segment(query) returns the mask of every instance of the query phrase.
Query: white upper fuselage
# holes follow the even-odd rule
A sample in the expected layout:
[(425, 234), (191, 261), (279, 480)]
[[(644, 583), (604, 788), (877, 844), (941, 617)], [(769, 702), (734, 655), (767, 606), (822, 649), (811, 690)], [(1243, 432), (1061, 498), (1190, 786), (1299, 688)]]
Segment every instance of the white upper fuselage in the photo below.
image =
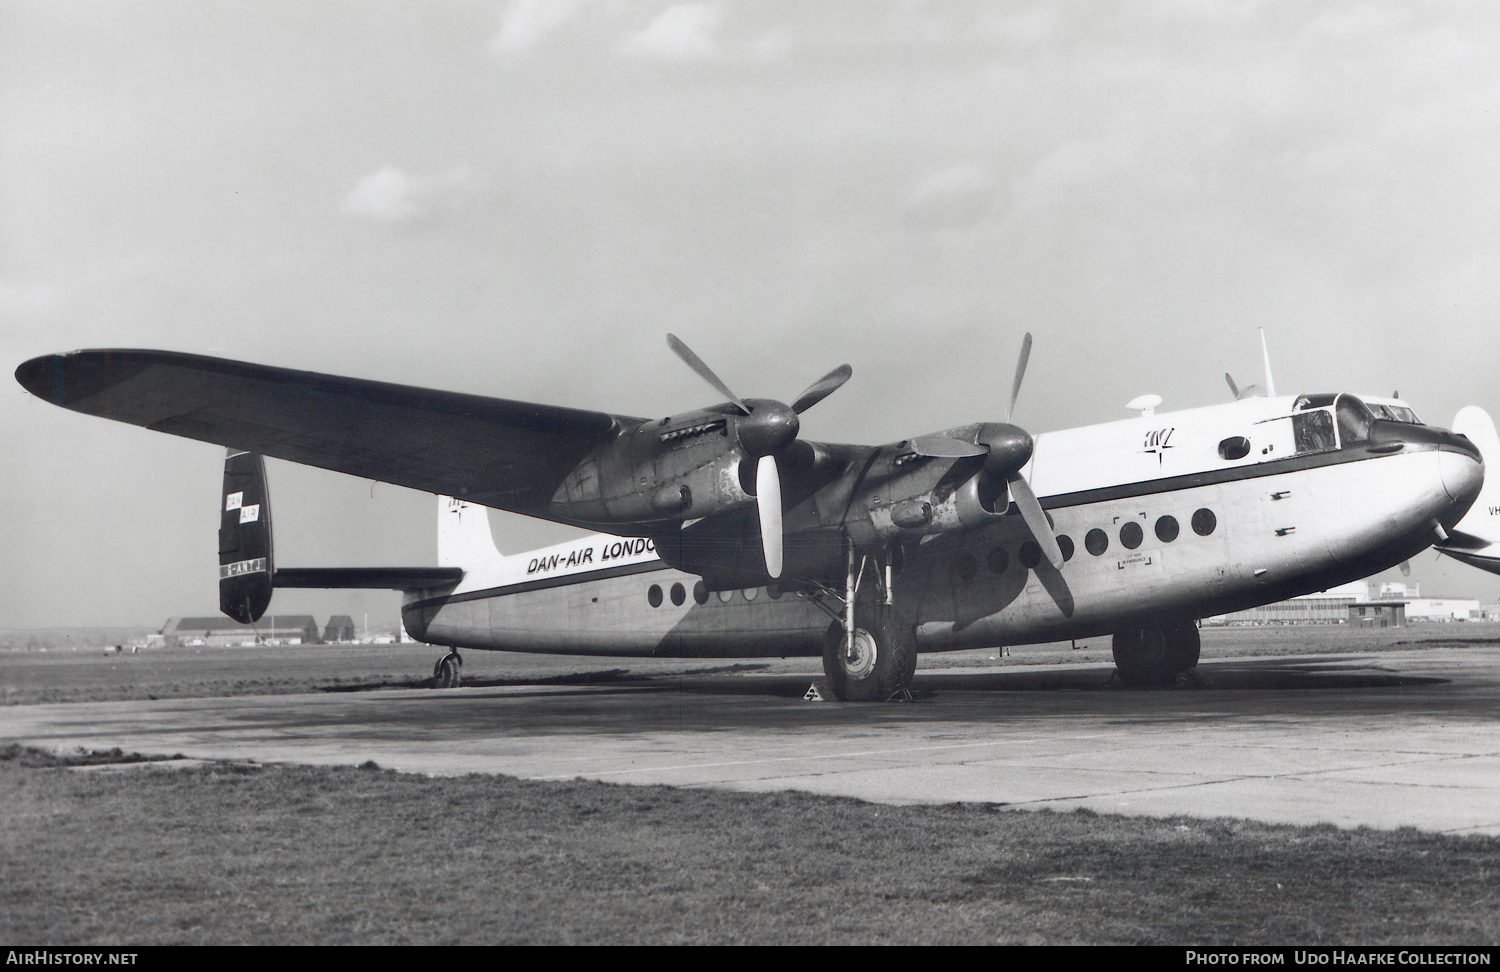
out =
[[(1477, 456), (1421, 425), (1399, 401), (1372, 399), (1381, 417), (1405, 416), (1387, 427), (1411, 442), (1370, 441), (1349, 418), (1369, 415), (1358, 402), (1284, 395), (1151, 415), (1037, 435), (1026, 475), (1050, 518), (1068, 560), (1057, 570), (1040, 558), (1020, 515), (1000, 516), (982, 526), (914, 539), (894, 579), (896, 600), (915, 622), (921, 649), (938, 650), (1092, 636), (1147, 619), (1189, 620), (1325, 588), (1392, 566), (1439, 539), (1434, 526), (1457, 522), (1477, 494), (1483, 473)], [(707, 594), (696, 575), (670, 569), (645, 548), (618, 557), (621, 538), (598, 535), (474, 568), (450, 597), (415, 599), (406, 608), (408, 627), (426, 640), (477, 647), (585, 653), (729, 656), (815, 653), (827, 634), (831, 616), (805, 597), (758, 589)]]

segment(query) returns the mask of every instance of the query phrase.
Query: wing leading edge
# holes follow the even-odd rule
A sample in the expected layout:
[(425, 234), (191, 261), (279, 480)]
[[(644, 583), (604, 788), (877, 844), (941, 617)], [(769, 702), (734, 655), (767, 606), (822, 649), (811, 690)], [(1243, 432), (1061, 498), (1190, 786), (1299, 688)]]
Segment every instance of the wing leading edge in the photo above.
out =
[(540, 515), (567, 473), (590, 452), (641, 419), (170, 352), (143, 350), (87, 350), (30, 359), (16, 370), (16, 379), (30, 392), (61, 407), (155, 430), (425, 491), (461, 497), (480, 505)]

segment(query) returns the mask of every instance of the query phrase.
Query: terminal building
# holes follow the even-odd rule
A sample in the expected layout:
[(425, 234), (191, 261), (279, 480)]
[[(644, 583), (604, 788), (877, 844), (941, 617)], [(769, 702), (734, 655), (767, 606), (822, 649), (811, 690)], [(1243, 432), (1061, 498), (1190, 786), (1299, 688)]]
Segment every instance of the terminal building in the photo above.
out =
[(1413, 621), (1461, 621), (1483, 619), (1486, 615), (1476, 599), (1422, 598), (1418, 583), (1403, 583), (1359, 581), (1328, 590), (1204, 620), (1208, 624), (1253, 624), (1346, 623), (1378, 627), (1400, 626)]

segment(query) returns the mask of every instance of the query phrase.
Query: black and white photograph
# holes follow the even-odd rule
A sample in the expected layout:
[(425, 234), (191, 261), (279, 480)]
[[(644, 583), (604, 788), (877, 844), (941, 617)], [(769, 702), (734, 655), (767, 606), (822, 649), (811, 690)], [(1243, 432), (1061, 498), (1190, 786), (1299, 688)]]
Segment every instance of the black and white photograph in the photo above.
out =
[(9, 964), (151, 964), (171, 945), (1155, 945), (1154, 958), (1183, 965), (1490, 964), (1500, 935), (1500, 153), (1500, 6), (1480, 0), (829, 0), (0, 0), (0, 360), (9, 376), (0, 410), (0, 950)]

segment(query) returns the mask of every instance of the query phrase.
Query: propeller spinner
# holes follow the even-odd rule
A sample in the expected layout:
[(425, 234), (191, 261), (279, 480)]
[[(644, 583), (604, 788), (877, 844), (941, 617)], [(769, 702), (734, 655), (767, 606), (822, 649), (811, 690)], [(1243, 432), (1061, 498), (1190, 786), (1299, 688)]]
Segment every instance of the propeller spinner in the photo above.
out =
[[(1029, 484), (1020, 471), (1031, 458), (1035, 442), (1028, 432), (1008, 422), (983, 425), (976, 444), (941, 436), (922, 436), (907, 441), (907, 447), (922, 456), (949, 458), (985, 455), (984, 474), (994, 483), (1004, 482), (1024, 521), (1049, 562), (1058, 569), (1065, 561), (1047, 517)], [(1006, 419), (1012, 415), (1022, 385), (1032, 346), (1032, 335), (1028, 332), (1024, 336), (1016, 368)]]
[(794, 443), (800, 429), (799, 415), (837, 390), (852, 376), (852, 368), (846, 364), (831, 371), (804, 390), (790, 406), (773, 400), (740, 398), (683, 342), (674, 335), (667, 334), (668, 345), (691, 369), (741, 410), (742, 416), (735, 424), (736, 438), (747, 456), (756, 460), (755, 488), (766, 570), (772, 578), (780, 577), (783, 565), (783, 540), (781, 484), (775, 455)]

